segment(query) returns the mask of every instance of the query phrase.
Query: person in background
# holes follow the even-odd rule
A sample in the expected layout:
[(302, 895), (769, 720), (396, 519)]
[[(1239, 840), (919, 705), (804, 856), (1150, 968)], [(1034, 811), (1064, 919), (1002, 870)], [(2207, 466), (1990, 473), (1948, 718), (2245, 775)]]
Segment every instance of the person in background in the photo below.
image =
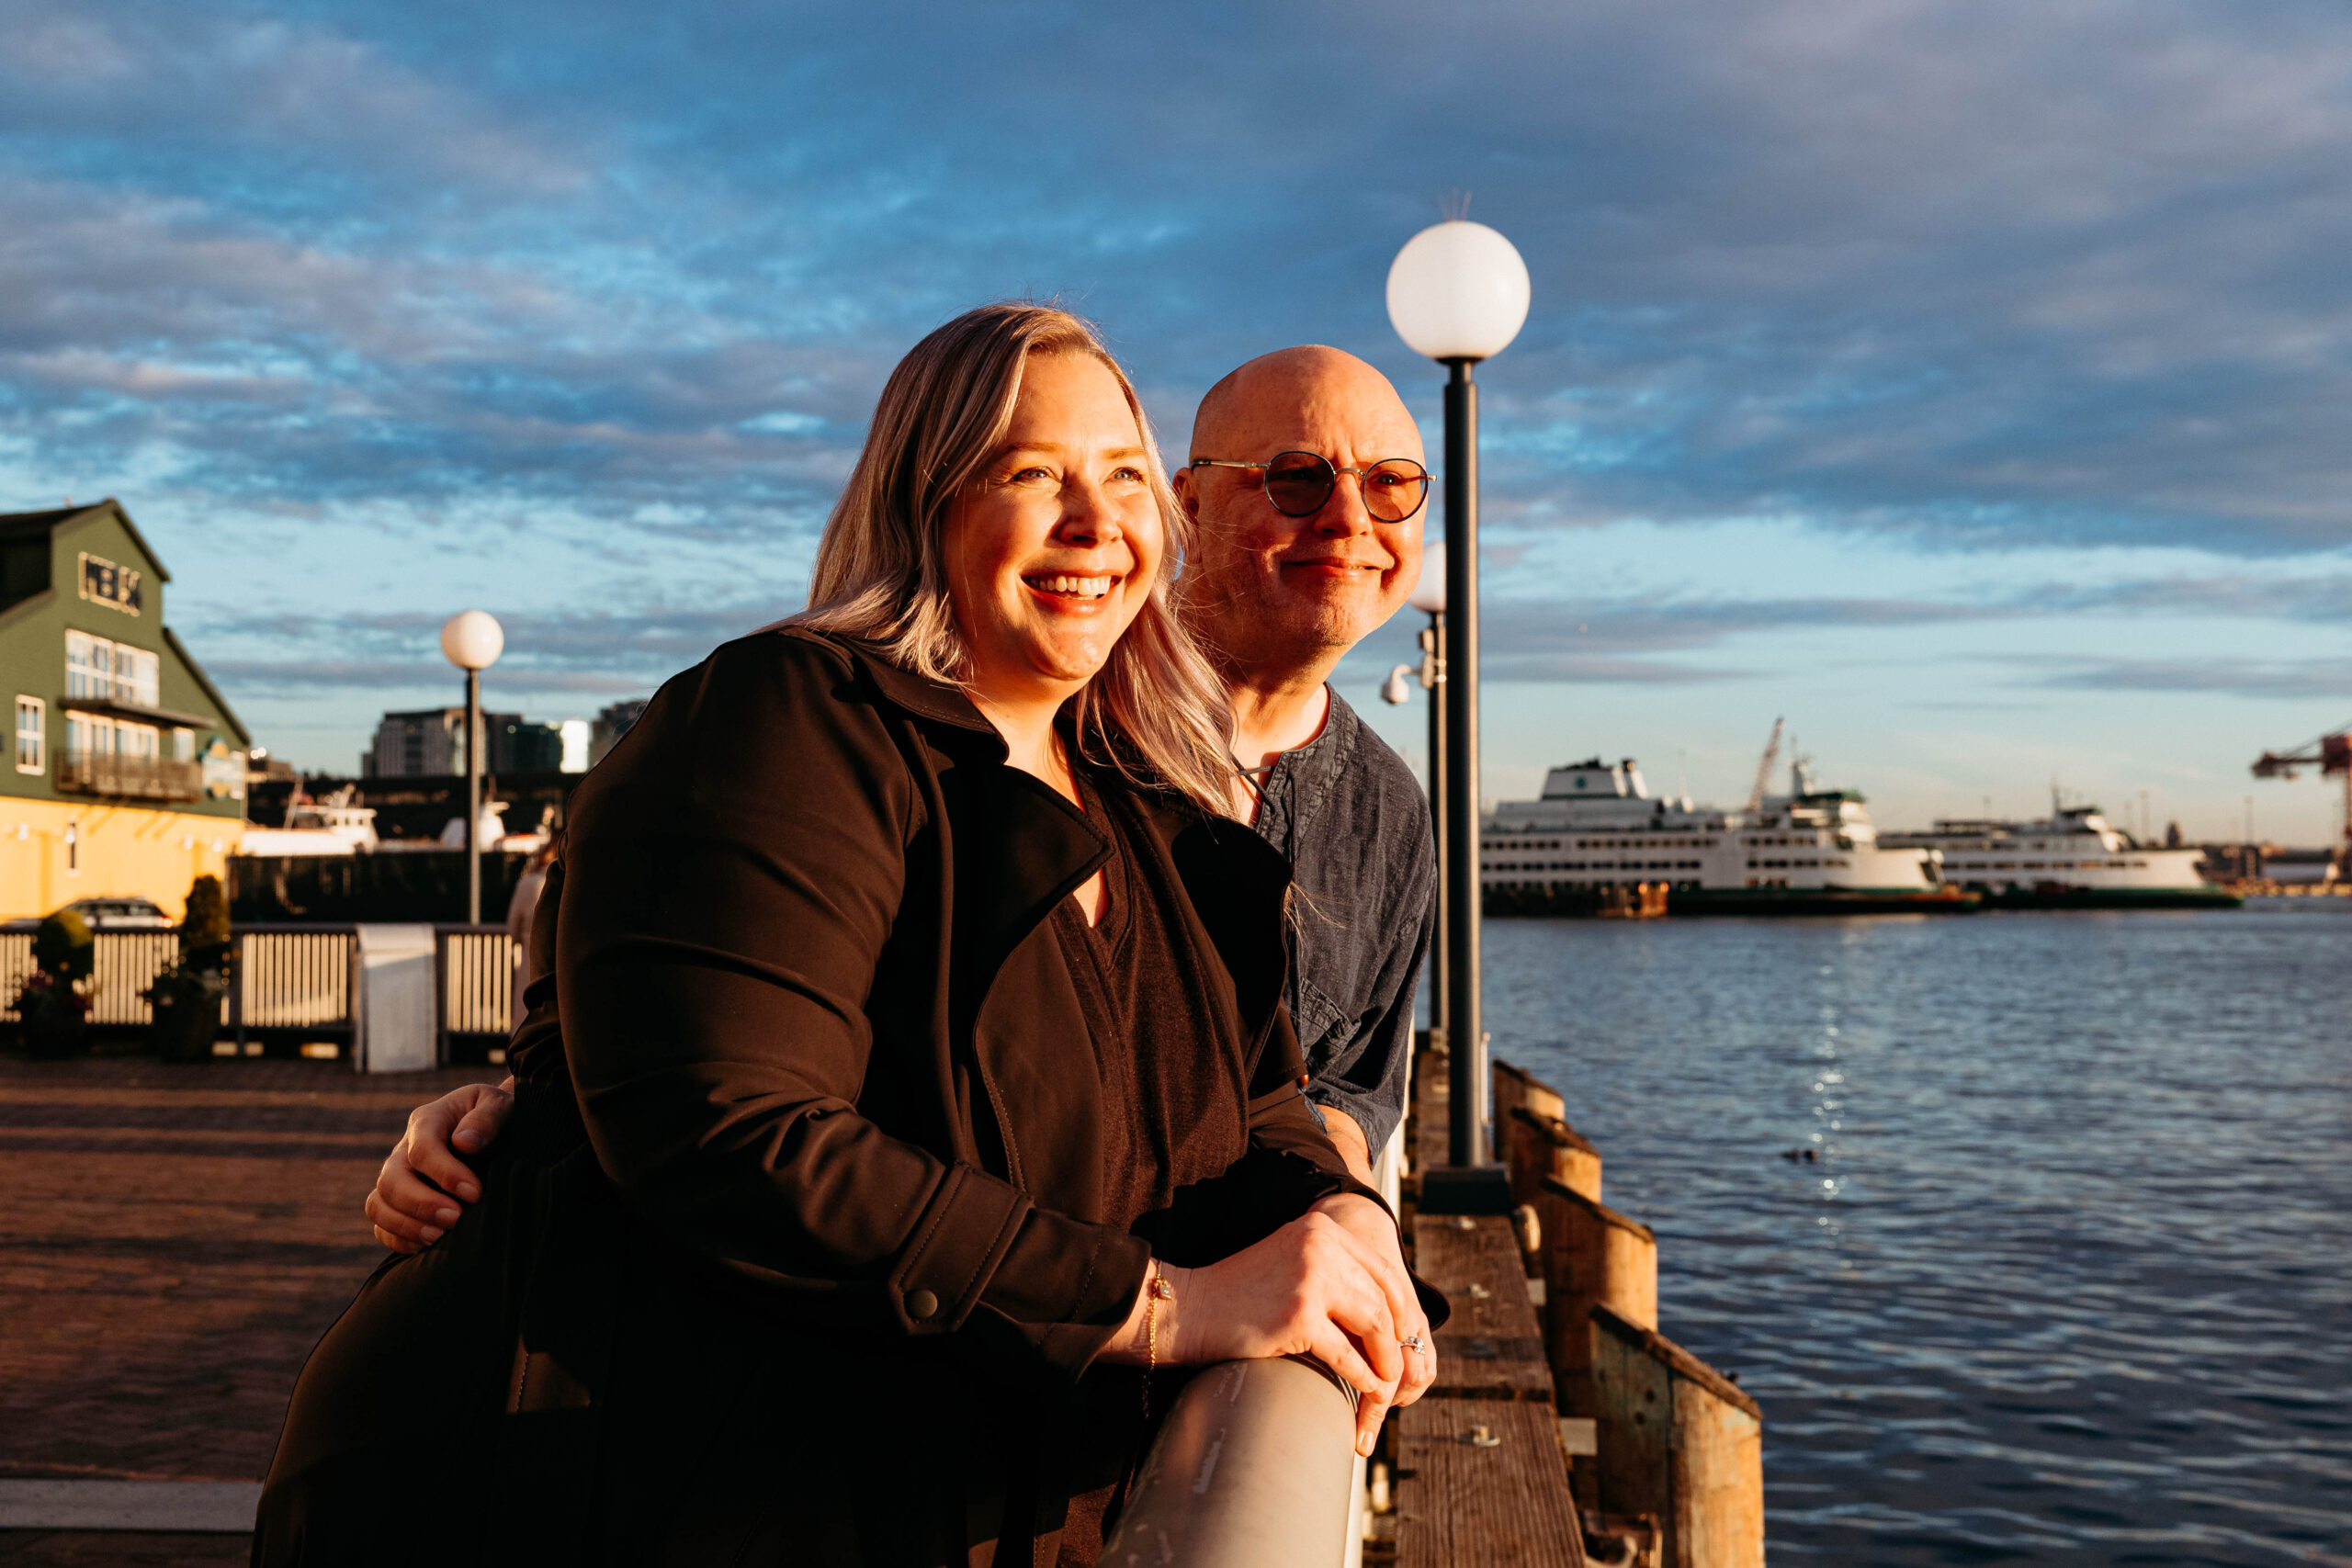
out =
[[(1393, 386), (1371, 365), (1334, 348), (1306, 344), (1270, 353), (1240, 366), (1213, 387), (1196, 412), (1188, 464), (1172, 477), (1174, 491), (1193, 525), (1179, 613), (1220, 674), (1234, 713), (1237, 812), (1294, 865), (1286, 999), (1310, 1072), (1308, 1097), (1358, 1179), (1374, 1184), (1373, 1160), (1402, 1121), (1418, 981), (1433, 935), (1435, 852), (1428, 802), (1410, 769), (1328, 683), (1341, 657), (1399, 610), (1419, 579), (1429, 483), (1420, 433)], [(407, 1253), (437, 1242), (481, 1190), (465, 1159), (488, 1150), (512, 1105), (503, 1086), (473, 1085), (415, 1110), (364, 1205), (379, 1242)]]
[(552, 864), (558, 856), (558, 841), (551, 833), (548, 840), (531, 853), (519, 875), (506, 912), (505, 926), (515, 957), (512, 981), (511, 1017), (518, 1027), (528, 1012), (524, 995), (529, 982), (537, 977), (530, 966), (532, 924)]

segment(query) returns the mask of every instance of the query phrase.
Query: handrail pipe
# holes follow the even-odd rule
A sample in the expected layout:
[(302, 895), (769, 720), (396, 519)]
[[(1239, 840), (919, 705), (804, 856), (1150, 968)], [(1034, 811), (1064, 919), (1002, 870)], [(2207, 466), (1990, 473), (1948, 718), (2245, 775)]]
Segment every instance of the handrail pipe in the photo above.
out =
[(1199, 1372), (1175, 1398), (1099, 1562), (1107, 1568), (1335, 1568), (1346, 1559), (1355, 1469), (1353, 1395), (1318, 1365), (1293, 1358), (1220, 1362)]

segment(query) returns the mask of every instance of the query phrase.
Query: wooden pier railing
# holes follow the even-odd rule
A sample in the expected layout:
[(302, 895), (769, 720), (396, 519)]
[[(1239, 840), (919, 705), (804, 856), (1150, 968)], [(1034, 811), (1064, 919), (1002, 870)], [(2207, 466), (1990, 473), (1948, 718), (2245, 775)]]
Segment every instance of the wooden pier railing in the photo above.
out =
[[(1440, 1386), (1394, 1419), (1394, 1561), (1403, 1568), (1473, 1562), (1544, 1568), (1762, 1568), (1761, 1410), (1736, 1384), (1658, 1333), (1657, 1238), (1649, 1229), (1601, 1202), (1601, 1156), (1568, 1125), (1558, 1092), (1499, 1061), (1493, 1074), (1493, 1119), (1517, 1210), (1513, 1217), (1414, 1213), (1415, 1181), (1404, 1183), (1416, 1269), (1449, 1293), (1455, 1315), (1441, 1337)], [(1440, 1053), (1416, 1062), (1412, 1124), (1416, 1173), (1446, 1156), (1447, 1073)]]

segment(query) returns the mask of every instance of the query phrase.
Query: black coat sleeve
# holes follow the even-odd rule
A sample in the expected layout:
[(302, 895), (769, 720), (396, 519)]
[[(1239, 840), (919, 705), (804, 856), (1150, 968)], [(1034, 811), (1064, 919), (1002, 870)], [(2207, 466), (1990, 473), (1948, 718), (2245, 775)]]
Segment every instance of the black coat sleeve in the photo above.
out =
[(874, 1048), (865, 1004), (907, 887), (910, 844), (922, 825), (920, 795), (898, 742), (838, 651), (797, 637), (770, 635), (730, 645), (664, 688), (635, 728), (578, 792), (568, 838), (556, 980), (573, 1081), (594, 1151), (627, 1203), (724, 1269), (862, 1328), (912, 1337), (954, 1332), (976, 1314), (1015, 1318), (1017, 1333), (983, 1336), (1074, 1376), (1125, 1315), (1145, 1263), (1139, 1237), (1037, 1207), (1002, 1179), (888, 1134), (857, 1109)]

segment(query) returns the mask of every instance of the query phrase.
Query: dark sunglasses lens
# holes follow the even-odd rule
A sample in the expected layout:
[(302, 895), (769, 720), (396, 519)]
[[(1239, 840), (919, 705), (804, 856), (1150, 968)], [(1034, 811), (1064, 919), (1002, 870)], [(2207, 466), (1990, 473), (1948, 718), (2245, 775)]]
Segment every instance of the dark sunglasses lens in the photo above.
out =
[(1427, 471), (1407, 459), (1378, 463), (1365, 473), (1363, 481), (1367, 510), (1375, 519), (1393, 522), (1412, 517), (1425, 500), (1430, 479)]
[(1310, 454), (1284, 454), (1274, 458), (1266, 468), (1265, 489), (1271, 502), (1283, 513), (1300, 517), (1318, 510), (1329, 497), (1334, 484), (1334, 471), (1328, 462)]

